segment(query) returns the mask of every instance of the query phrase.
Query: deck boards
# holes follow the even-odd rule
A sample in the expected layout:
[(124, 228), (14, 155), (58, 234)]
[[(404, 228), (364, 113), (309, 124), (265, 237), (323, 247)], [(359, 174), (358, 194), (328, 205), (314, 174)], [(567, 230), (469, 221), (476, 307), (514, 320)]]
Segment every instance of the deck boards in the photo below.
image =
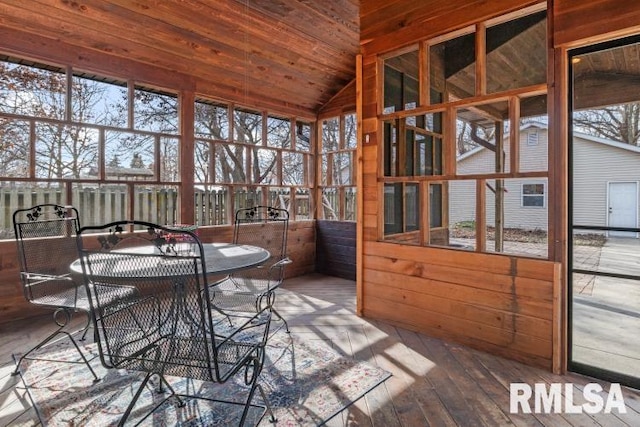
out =
[[(361, 318), (355, 315), (355, 282), (316, 274), (287, 279), (277, 299), (278, 310), (287, 320), (294, 335), (306, 340), (323, 340), (345, 356), (368, 361), (392, 372), (392, 377), (327, 423), (328, 427), (349, 426), (383, 427), (448, 426), (486, 426), (559, 427), (592, 426), (611, 427), (640, 425), (640, 392), (623, 388), (628, 413), (594, 414), (509, 414), (509, 383), (516, 382), (574, 383), (579, 390), (594, 379), (574, 374), (559, 376), (546, 371), (377, 321)], [(20, 381), (10, 375), (13, 368), (12, 352), (21, 350), (49, 330), (50, 317), (44, 317), (0, 326), (0, 426), (40, 426)], [(581, 404), (583, 398), (581, 393), (574, 393), (574, 403)], [(606, 390), (609, 384), (601, 382)]]

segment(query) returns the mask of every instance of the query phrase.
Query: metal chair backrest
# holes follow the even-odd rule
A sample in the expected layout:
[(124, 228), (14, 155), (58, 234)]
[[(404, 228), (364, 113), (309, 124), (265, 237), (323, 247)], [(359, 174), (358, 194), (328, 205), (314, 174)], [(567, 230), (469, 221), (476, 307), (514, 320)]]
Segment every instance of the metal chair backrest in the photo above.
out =
[[(15, 375), (23, 360), (33, 352), (42, 348), (59, 336), (67, 337), (80, 355), (82, 363), (86, 365), (94, 377), (94, 381), (98, 381), (98, 377), (73, 336), (71, 319), (75, 313), (85, 313), (88, 317), (89, 305), (84, 288), (70, 273), (70, 264), (78, 258), (76, 239), (80, 224), (77, 210), (73, 207), (53, 204), (42, 204), (28, 208), (16, 210), (13, 215), (13, 222), (20, 266), (20, 274), (25, 298), (32, 304), (54, 310), (53, 318), (57, 328), (27, 352), (23, 354), (16, 365)], [(81, 331), (83, 340), (88, 330), (89, 318)]]
[[(146, 222), (131, 220), (81, 228), (78, 239), (82, 265), (98, 337), (99, 352), (104, 366), (218, 382), (223, 382), (243, 363), (251, 357), (256, 344), (237, 345), (233, 340), (244, 327), (252, 326), (249, 320), (243, 318), (238, 322), (220, 322), (221, 316), (212, 304), (207, 283), (205, 259), (202, 245), (197, 236), (190, 231), (173, 229)], [(225, 359), (230, 347), (234, 348), (234, 357)], [(115, 292), (123, 297), (114, 299)], [(129, 288), (134, 292), (122, 292)]]
[[(41, 204), (29, 208), (16, 210), (13, 215), (13, 222), (23, 282), (25, 286), (29, 285), (27, 278), (34, 275), (49, 276), (68, 276), (69, 266), (78, 256), (76, 241), (76, 236), (80, 226), (78, 212), (74, 207), (51, 204)], [(31, 300), (35, 296), (30, 292), (26, 292), (27, 299)]]
[(186, 230), (178, 230), (146, 222), (130, 220), (115, 222), (101, 226), (84, 227), (79, 231), (78, 243), (86, 290), (90, 300), (101, 361), (106, 368), (122, 368), (146, 373), (118, 425), (123, 425), (135, 406), (138, 398), (152, 376), (157, 375), (172, 393), (164, 400), (174, 397), (184, 406), (180, 394), (175, 392), (165, 375), (222, 383), (239, 373), (244, 374), (244, 381), (249, 387), (241, 402), (229, 402), (229, 396), (223, 395), (219, 398), (204, 397), (197, 394), (188, 396), (230, 404), (238, 404), (244, 407), (240, 424), (244, 423), (251, 406), (266, 410), (266, 405), (255, 405), (250, 402), (256, 389), (265, 395), (257, 380), (264, 363), (264, 350), (268, 335), (271, 317), (270, 311), (226, 315), (214, 305), (207, 282), (205, 259), (202, 244), (196, 235)]
[(235, 278), (243, 278), (264, 279), (274, 283), (281, 283), (284, 277), (284, 268), (287, 258), (287, 239), (289, 219), (289, 214), (287, 210), (268, 206), (255, 206), (255, 207), (239, 209), (235, 214), (234, 243), (258, 246), (268, 250), (271, 254), (271, 258), (263, 266), (234, 274)]

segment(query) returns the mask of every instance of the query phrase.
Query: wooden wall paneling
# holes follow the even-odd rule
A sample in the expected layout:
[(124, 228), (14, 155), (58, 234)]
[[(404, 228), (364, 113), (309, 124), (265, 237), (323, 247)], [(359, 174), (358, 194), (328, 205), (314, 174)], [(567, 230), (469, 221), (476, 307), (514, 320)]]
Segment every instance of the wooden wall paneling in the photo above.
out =
[[(542, 319), (535, 316), (526, 315), (479, 305), (472, 299), (454, 300), (447, 296), (440, 296), (407, 289), (401, 289), (389, 285), (388, 278), (393, 275), (382, 274), (378, 277), (372, 272), (368, 279), (371, 283), (370, 294), (381, 300), (387, 300), (397, 305), (424, 310), (425, 315), (440, 315), (451, 320), (455, 319), (475, 323), (477, 328), (481, 329), (486, 326), (492, 328), (492, 332), (502, 336), (510, 334), (514, 335), (521, 334), (522, 336), (551, 342), (551, 320)], [(489, 335), (486, 340), (490, 342), (497, 343), (502, 338)], [(391, 314), (392, 317), (409, 321), (413, 319), (404, 319), (401, 311), (396, 314)], [(547, 353), (551, 345), (543, 352), (551, 358), (551, 354)], [(430, 283), (429, 287), (437, 287), (436, 283)], [(474, 335), (468, 331), (463, 330), (464, 334)], [(535, 348), (532, 353), (540, 355)]]
[[(490, 352), (552, 369), (558, 358), (554, 344), (558, 330), (557, 320), (559, 305), (556, 294), (561, 287), (558, 262), (498, 254), (492, 254), (396, 244), (380, 240), (383, 224), (381, 219), (382, 187), (379, 159), (383, 152), (380, 146), (370, 159), (378, 169), (379, 190), (367, 192), (374, 179), (364, 176), (364, 209), (365, 229), (363, 247), (363, 291), (367, 296), (363, 302), (363, 315), (387, 320), (412, 329), (447, 338)], [(443, 35), (478, 22), (540, 3), (536, 1), (499, 1), (483, 4), (481, 9), (475, 2), (456, 0), (446, 3), (430, 1), (420, 3), (398, 0), (386, 5), (383, 1), (364, 1), (361, 8), (361, 40), (365, 63), (372, 66), (377, 56), (431, 37)], [(373, 80), (374, 71), (365, 67), (363, 121), (376, 120), (380, 112), (383, 93), (380, 78)], [(453, 178), (456, 169), (455, 134), (455, 105), (465, 103), (461, 101), (445, 111), (445, 175)], [(477, 223), (484, 231), (485, 191), (483, 176), (467, 177), (479, 180), (476, 187)], [(510, 104), (510, 120), (518, 122), (520, 90), (504, 93)], [(486, 75), (479, 69), (476, 81), (476, 101), (486, 97)], [(486, 61), (483, 39), (479, 37), (476, 63), (481, 65)], [(374, 165), (366, 166), (370, 158), (364, 155), (366, 173), (374, 172)], [(527, 90), (527, 96), (538, 90), (546, 91), (546, 85)], [(482, 235), (477, 237), (477, 247), (481, 249), (485, 242)], [(517, 173), (519, 165), (511, 163), (510, 173)], [(371, 127), (379, 142), (381, 129)], [(511, 134), (512, 152), (517, 143)], [(511, 162), (520, 161), (516, 155)], [(380, 218), (375, 226), (374, 216)], [(478, 29), (484, 34), (482, 23)]]
[(370, 7), (369, 1), (362, 1), (360, 18), (361, 26), (360, 37), (362, 46), (362, 50), (365, 55), (386, 52), (392, 49), (412, 43), (418, 40), (436, 36), (471, 25), (477, 21), (487, 19), (501, 14), (511, 12), (538, 3), (538, 0), (496, 0), (489, 2), (474, 0), (453, 0), (445, 2), (437, 0), (429, 0), (417, 2), (412, 0), (401, 0), (389, 4), (388, 8)]
[(464, 261), (464, 266), (471, 269), (502, 274), (509, 274), (511, 270), (511, 260), (507, 257), (493, 257), (482, 254), (463, 252), (451, 250), (445, 250), (434, 248), (419, 248), (408, 246), (388, 244), (383, 242), (371, 241), (366, 241), (363, 248), (365, 255), (374, 255), (386, 257), (393, 259), (405, 259), (418, 262), (422, 262), (426, 258), (430, 259), (430, 264), (439, 265), (447, 267), (454, 267), (459, 266), (459, 261)]
[[(422, 262), (400, 258), (389, 258), (385, 256), (365, 254), (365, 262), (371, 263), (369, 270), (396, 271), (400, 274), (405, 274), (409, 276), (419, 276), (443, 282), (453, 282), (476, 289), (481, 289), (511, 294), (521, 297), (550, 302), (553, 300), (553, 286), (551, 281), (540, 278), (525, 278), (517, 276), (512, 273), (491, 273), (481, 270), (472, 270), (464, 266), (462, 257), (458, 262), (458, 266), (454, 267), (428, 262)], [(551, 264), (551, 273), (553, 273), (554, 264)], [(550, 317), (550, 314), (545, 316)]]
[(640, 33), (640, 10), (636, 2), (630, 1), (608, 0), (601, 0), (577, 2), (570, 0), (552, 0), (553, 24), (553, 47), (574, 47), (580, 45), (590, 44), (610, 39)]
[[(505, 311), (514, 311), (514, 303), (518, 303), (516, 313), (544, 319), (549, 321), (553, 320), (552, 309), (553, 300), (551, 296), (553, 292), (549, 282), (538, 281), (539, 288), (547, 289), (546, 293), (536, 292), (526, 289), (527, 285), (521, 286), (521, 282), (515, 282), (515, 288), (510, 276), (498, 276), (489, 277), (483, 280), (484, 273), (476, 272), (458, 280), (448, 273), (446, 269), (435, 267), (427, 262), (420, 264), (404, 260), (391, 260), (387, 258), (375, 256), (367, 256), (367, 261), (376, 265), (367, 271), (373, 277), (378, 278), (378, 283), (391, 283), (396, 288), (416, 291), (426, 294), (450, 299), (461, 302), (470, 302), (487, 307)], [(463, 269), (454, 269), (453, 274)]]
[[(356, 111), (356, 101), (357, 97), (356, 80), (354, 79), (342, 89), (328, 102), (320, 108), (318, 115), (318, 119), (335, 116)], [(358, 66), (356, 62), (356, 67)]]
[[(357, 159), (356, 180), (357, 203), (356, 216), (356, 313), (362, 316), (362, 311), (364, 295), (363, 278), (364, 265), (362, 248), (365, 237), (363, 216), (366, 209), (370, 209), (371, 205), (370, 198), (366, 200), (364, 191), (363, 178), (365, 171), (364, 150), (365, 133), (363, 117), (364, 87), (363, 74), (364, 62), (362, 54), (356, 55), (356, 100), (357, 134), (356, 159)], [(369, 205), (365, 207), (365, 202)]]
[(377, 242), (365, 242), (364, 261), (365, 265), (364, 280), (368, 297), (364, 304), (364, 315), (388, 320), (421, 331), (551, 369), (553, 356), (552, 344), (556, 308), (554, 296), (557, 286), (559, 264), (542, 260), (409, 246)]
[(316, 271), (320, 273), (352, 280), (356, 280), (356, 222), (318, 220), (316, 223)]
[[(41, 309), (28, 303), (24, 298), (19, 273), (20, 269), (18, 261), (15, 240), (2, 240), (0, 244), (0, 300), (0, 324), (13, 320), (32, 317), (36, 315), (50, 313), (50, 310)], [(293, 262), (285, 270), (285, 277), (287, 278), (314, 272), (315, 268), (316, 249), (315, 244), (315, 221), (292, 221), (289, 228), (288, 243), (288, 253)], [(198, 235), (203, 242), (231, 242), (233, 237), (233, 226), (202, 227), (198, 228)]]
[[(175, 5), (171, 2), (158, 3), (146, 1), (132, 3), (127, 1), (87, 2), (82, 5), (34, 0), (33, 2), (5, 2), (3, 15), (9, 18), (4, 21), (16, 28), (37, 28), (39, 33), (52, 38), (59, 38), (60, 33), (77, 45), (93, 48), (123, 56), (135, 57), (144, 62), (201, 76), (210, 81), (216, 81), (231, 88), (243, 85), (253, 96), (276, 99), (289, 91), (288, 101), (313, 110), (319, 107), (318, 100), (336, 91), (353, 78), (352, 55), (357, 46), (356, 8), (344, 12), (350, 14), (340, 21), (317, 13), (307, 14), (304, 19), (314, 18), (324, 22), (323, 29), (331, 28), (335, 30), (318, 39), (307, 33), (320, 30), (318, 25), (307, 25), (304, 31), (296, 31), (297, 20), (283, 27), (282, 22), (302, 10), (311, 11), (303, 7), (290, 9), (288, 18), (276, 17), (249, 9), (238, 8), (235, 2), (217, 2), (208, 5), (190, 1)], [(271, 82), (267, 87), (260, 83), (267, 80)], [(38, 7), (38, 13), (34, 13), (33, 7)], [(212, 17), (216, 25), (211, 27)]]
[[(381, 319), (401, 326), (411, 330), (421, 331), (438, 338), (442, 338), (513, 359), (545, 368), (550, 370), (551, 348), (551, 341), (490, 326), (481, 324), (475, 321), (458, 318), (445, 314), (428, 312), (419, 307), (409, 306), (374, 296), (370, 296), (368, 301), (369, 305), (365, 315)], [(397, 316), (400, 312), (403, 316)]]
[(287, 278), (309, 273), (314, 272), (316, 268), (315, 265), (316, 252), (315, 241), (316, 237), (315, 226), (315, 221), (310, 220), (306, 221), (290, 221), (289, 228), (287, 252), (293, 263), (285, 268), (285, 277)]

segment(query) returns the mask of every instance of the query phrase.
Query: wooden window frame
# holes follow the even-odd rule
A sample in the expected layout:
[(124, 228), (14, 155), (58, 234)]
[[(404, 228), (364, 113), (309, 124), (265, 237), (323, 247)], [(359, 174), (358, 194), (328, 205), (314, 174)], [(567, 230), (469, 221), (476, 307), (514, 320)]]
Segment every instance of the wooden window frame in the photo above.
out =
[[(549, 179), (549, 169), (543, 171), (523, 172), (519, 171), (520, 151), (520, 128), (521, 124), (520, 103), (522, 99), (543, 95), (547, 96), (547, 82), (488, 94), (487, 89), (486, 33), (487, 27), (547, 9), (546, 4), (542, 3), (530, 7), (486, 21), (479, 22), (454, 32), (432, 39), (419, 41), (420, 93), (420, 104), (414, 109), (384, 113), (379, 102), (378, 123), (393, 122), (395, 128), (401, 127), (407, 117), (438, 113), (442, 113), (442, 169), (440, 175), (426, 176), (405, 176), (403, 172), (405, 159), (400, 149), (403, 144), (397, 141), (396, 156), (390, 168), (396, 167), (398, 173), (385, 175), (385, 166), (388, 162), (385, 144), (380, 144), (379, 151), (380, 164), (378, 168), (381, 173), (378, 179), (382, 195), (385, 184), (415, 182), (424, 183), (425, 187), (421, 192), (421, 228), (419, 241), (410, 243), (431, 247), (430, 237), (432, 232), (448, 227), (448, 183), (460, 180), (476, 180), (476, 231), (476, 251), (485, 253), (486, 227), (482, 226), (486, 221), (486, 214), (483, 203), (483, 191), (478, 190), (488, 180), (499, 180), (511, 178)], [(457, 163), (455, 143), (457, 110), (506, 101), (508, 105), (508, 119), (511, 124), (508, 134), (503, 136), (509, 139), (510, 162), (507, 166), (508, 172), (495, 172), (459, 175), (456, 170)], [(472, 96), (431, 105), (429, 63), (431, 46), (474, 31), (476, 40), (475, 77), (475, 92)], [(442, 214), (443, 227), (430, 228), (429, 191), (429, 183), (442, 183)], [(384, 81), (385, 60), (416, 48), (414, 44), (405, 48), (379, 56), (377, 70), (382, 74), (379, 95), (384, 97)], [(384, 221), (380, 221), (379, 240), (383, 241), (392, 240), (397, 243), (401, 239), (396, 233), (392, 236), (384, 233)], [(380, 197), (380, 212), (385, 212), (385, 197)], [(547, 205), (546, 194), (548, 189), (545, 185), (544, 204), (545, 209)], [(548, 52), (549, 48), (546, 43), (545, 48)], [(380, 126), (382, 132), (386, 127)]]

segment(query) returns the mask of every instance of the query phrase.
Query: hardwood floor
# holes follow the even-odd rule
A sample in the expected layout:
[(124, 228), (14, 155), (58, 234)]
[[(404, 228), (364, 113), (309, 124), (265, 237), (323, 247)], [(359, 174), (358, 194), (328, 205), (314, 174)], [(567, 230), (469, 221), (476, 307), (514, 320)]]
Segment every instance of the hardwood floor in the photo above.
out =
[[(278, 311), (287, 319), (293, 334), (308, 340), (323, 340), (346, 356), (368, 361), (390, 371), (394, 376), (328, 422), (327, 426), (378, 426), (382, 427), (447, 426), (546, 426), (550, 427), (589, 426), (640, 426), (640, 392), (623, 388), (624, 402), (628, 413), (620, 414), (615, 408), (610, 414), (536, 414), (510, 413), (509, 384), (516, 382), (532, 385), (538, 383), (574, 383), (573, 403), (577, 405), (584, 403), (582, 388), (595, 379), (573, 374), (561, 376), (386, 324), (355, 316), (355, 282), (319, 275), (309, 275), (287, 280), (279, 295), (277, 303)], [(19, 378), (10, 375), (14, 365), (11, 354), (25, 349), (50, 329), (50, 316), (23, 322), (0, 325), (0, 426), (40, 426)], [(609, 383), (599, 382), (608, 391)]]

